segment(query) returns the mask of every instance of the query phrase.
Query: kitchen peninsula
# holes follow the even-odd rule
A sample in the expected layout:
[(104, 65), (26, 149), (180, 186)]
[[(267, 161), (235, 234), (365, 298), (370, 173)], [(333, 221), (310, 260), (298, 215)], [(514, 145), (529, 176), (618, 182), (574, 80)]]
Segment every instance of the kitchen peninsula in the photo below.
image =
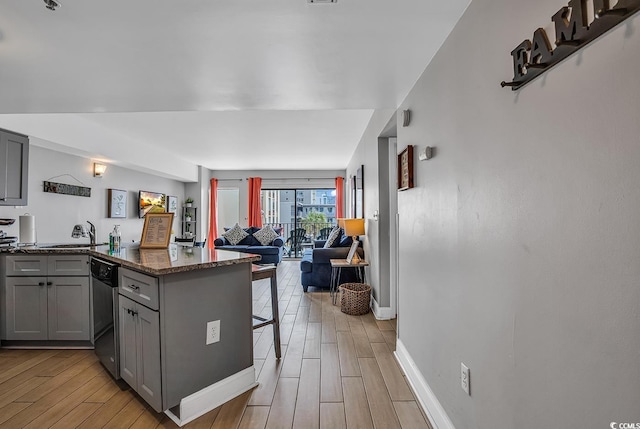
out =
[[(180, 426), (256, 386), (253, 364), (251, 276), (251, 263), (260, 259), (259, 256), (235, 252), (183, 247), (173, 245), (166, 249), (123, 248), (118, 252), (93, 248), (88, 250), (31, 248), (2, 253), (4, 272), (10, 271), (12, 258), (34, 255), (86, 254), (121, 265), (119, 277), (120, 371), (123, 379), (158, 412), (164, 411)], [(210, 321), (218, 324), (215, 341), (211, 340), (207, 331)]]

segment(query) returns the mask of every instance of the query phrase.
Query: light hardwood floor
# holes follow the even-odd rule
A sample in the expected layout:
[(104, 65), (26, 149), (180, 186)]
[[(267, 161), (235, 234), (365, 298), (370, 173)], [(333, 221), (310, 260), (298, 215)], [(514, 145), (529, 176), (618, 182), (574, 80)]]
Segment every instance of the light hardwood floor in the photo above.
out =
[[(395, 321), (377, 321), (371, 313), (364, 316), (349, 316), (341, 313), (339, 303), (333, 306), (327, 291), (303, 293), (299, 277), (299, 261), (285, 261), (278, 267), (278, 284), (283, 358), (279, 361), (274, 356), (272, 326), (254, 331), (254, 361), (259, 383), (258, 387), (212, 411), (185, 426), (192, 429), (300, 428), (304, 429), (377, 428), (431, 429), (392, 354), (395, 346)], [(118, 388), (96, 359), (92, 350), (4, 350), (0, 351), (0, 428), (173, 428), (177, 427), (168, 417), (150, 410), (134, 392)], [(270, 306), (269, 279), (253, 283), (253, 313), (269, 316)]]

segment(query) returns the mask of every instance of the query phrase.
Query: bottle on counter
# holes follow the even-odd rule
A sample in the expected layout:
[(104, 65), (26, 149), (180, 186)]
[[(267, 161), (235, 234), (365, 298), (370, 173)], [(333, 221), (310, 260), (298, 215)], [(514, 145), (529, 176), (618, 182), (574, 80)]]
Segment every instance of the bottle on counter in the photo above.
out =
[(120, 230), (119, 225), (115, 225), (112, 233), (113, 237), (113, 250), (117, 252), (120, 248), (121, 242), (121, 234)]

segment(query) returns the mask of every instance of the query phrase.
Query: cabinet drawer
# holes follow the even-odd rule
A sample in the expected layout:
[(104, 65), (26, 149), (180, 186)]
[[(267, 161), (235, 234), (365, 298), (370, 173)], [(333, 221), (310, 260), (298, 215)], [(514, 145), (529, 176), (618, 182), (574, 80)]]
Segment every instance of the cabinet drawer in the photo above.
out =
[(48, 276), (89, 276), (89, 259), (88, 255), (49, 255), (48, 260)]
[(157, 278), (124, 268), (120, 268), (119, 293), (154, 310), (158, 310), (158, 280)]
[(47, 255), (8, 255), (6, 258), (6, 276), (47, 276)]

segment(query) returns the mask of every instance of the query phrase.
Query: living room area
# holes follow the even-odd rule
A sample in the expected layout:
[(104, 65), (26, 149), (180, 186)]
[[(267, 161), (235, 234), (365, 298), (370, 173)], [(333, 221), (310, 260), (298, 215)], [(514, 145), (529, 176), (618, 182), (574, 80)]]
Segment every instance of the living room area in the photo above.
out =
[[(201, 231), (210, 231), (208, 235), (216, 249), (241, 251), (262, 255), (264, 264), (278, 264), (282, 261), (291, 260), (299, 261), (304, 291), (311, 287), (326, 290), (330, 285), (330, 259), (345, 259), (349, 254), (354, 238), (337, 225), (345, 218), (360, 219), (363, 228), (366, 221), (364, 217), (364, 166), (360, 165), (351, 175), (345, 170), (288, 171), (211, 171), (208, 183), (202, 183), (209, 194), (213, 188), (217, 198), (215, 205), (215, 231), (211, 232), (212, 215), (204, 215)], [(368, 244), (366, 231), (362, 229), (356, 237), (360, 241), (355, 245), (360, 248), (355, 252), (359, 257), (366, 258)], [(263, 226), (271, 228), (277, 235), (261, 243), (254, 234)], [(229, 240), (224, 238), (236, 224), (243, 230), (237, 240)], [(250, 192), (258, 192), (259, 207), (250, 209)], [(351, 270), (345, 270), (341, 278), (343, 282), (356, 280)], [(250, 190), (254, 176), (259, 176), (260, 188), (254, 191)], [(371, 279), (371, 270), (375, 270), (376, 266), (368, 266), (365, 278)], [(211, 204), (203, 202), (202, 207), (211, 212)], [(337, 235), (329, 236), (335, 227)], [(251, 214), (249, 210), (255, 210), (257, 214)]]

